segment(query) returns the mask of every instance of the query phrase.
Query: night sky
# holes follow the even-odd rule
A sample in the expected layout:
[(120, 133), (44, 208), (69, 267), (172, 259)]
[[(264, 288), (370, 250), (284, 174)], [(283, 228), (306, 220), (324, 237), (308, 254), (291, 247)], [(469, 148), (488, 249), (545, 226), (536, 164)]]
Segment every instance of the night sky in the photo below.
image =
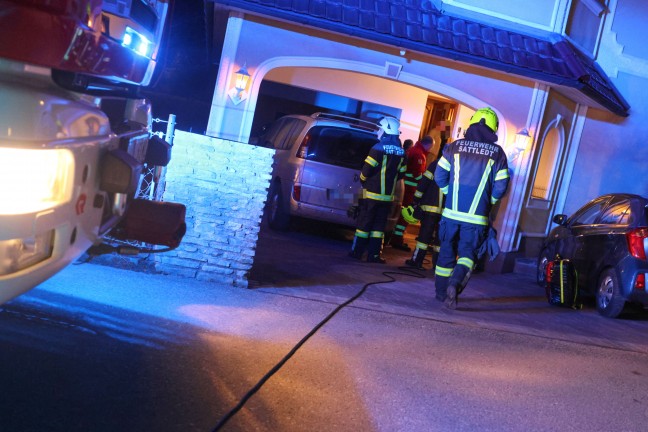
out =
[[(173, 7), (170, 30), (166, 53), (162, 60), (162, 72), (157, 80), (148, 88), (142, 90), (142, 94), (153, 102), (153, 116), (167, 120), (169, 114), (176, 114), (177, 128), (198, 133), (205, 133), (218, 66), (217, 59), (209, 59), (205, 16), (203, 0), (176, 0)], [(153, 127), (162, 131), (166, 126)]]

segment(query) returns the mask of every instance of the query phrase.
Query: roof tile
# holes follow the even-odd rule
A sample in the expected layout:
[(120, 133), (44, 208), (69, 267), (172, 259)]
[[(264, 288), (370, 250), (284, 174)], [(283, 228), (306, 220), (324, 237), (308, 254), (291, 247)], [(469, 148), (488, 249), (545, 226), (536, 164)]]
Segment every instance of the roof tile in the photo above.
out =
[(438, 11), (430, 0), (213, 0), (218, 3), (261, 14), (304, 23), (336, 32), (349, 34), (430, 54), (447, 57), (545, 81), (574, 87), (618, 115), (627, 115), (629, 106), (597, 64), (581, 53), (560, 35), (552, 34), (559, 42), (551, 42), (549, 33), (545, 39), (531, 36), (446, 14)]

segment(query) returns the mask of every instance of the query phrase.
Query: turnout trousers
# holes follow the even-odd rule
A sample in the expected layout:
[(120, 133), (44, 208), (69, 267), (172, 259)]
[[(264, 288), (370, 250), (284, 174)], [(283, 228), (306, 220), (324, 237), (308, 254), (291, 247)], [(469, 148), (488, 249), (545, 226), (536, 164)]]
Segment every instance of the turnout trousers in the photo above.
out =
[(366, 249), (368, 253), (368, 258), (375, 258), (381, 255), (384, 236), (384, 232), (392, 203), (391, 201), (381, 201), (369, 199), (362, 199), (359, 203), (360, 211), (358, 217), (358, 221), (351, 252), (356, 258), (361, 258)]
[(477, 261), (478, 250), (486, 238), (488, 231), (488, 226), (455, 221), (443, 216), (439, 224), (440, 251), (435, 269), (435, 287), (437, 299), (444, 299), (447, 294), (447, 287), (453, 284), (457, 289), (457, 295), (464, 289), (471, 275)]
[(419, 234), (416, 239), (416, 246), (412, 256), (411, 263), (407, 265), (413, 265), (414, 267), (421, 268), (426, 255), (428, 252), (431, 245), (432, 249), (432, 268), (434, 269), (438, 260), (439, 244), (439, 237), (438, 233), (439, 223), (441, 216), (439, 213), (424, 211), (420, 223), (420, 227)]

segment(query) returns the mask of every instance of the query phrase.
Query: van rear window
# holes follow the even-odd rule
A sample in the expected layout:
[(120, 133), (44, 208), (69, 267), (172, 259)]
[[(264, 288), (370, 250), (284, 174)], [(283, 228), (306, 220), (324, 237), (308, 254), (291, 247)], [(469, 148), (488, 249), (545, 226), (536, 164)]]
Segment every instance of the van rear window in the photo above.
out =
[(308, 132), (309, 138), (306, 159), (323, 163), (360, 170), (366, 157), (373, 145), (378, 142), (378, 138), (373, 134), (361, 131), (336, 127), (320, 126), (315, 126)]

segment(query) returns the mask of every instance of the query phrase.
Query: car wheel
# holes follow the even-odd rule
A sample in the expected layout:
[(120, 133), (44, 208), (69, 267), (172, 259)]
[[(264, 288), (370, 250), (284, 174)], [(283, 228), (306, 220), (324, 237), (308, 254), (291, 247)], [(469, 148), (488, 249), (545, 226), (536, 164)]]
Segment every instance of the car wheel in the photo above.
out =
[(612, 268), (607, 268), (602, 274), (600, 278), (596, 298), (597, 310), (602, 315), (611, 318), (617, 317), (622, 311), (625, 304), (625, 299), (621, 293), (621, 288), (615, 270)]
[(266, 206), (266, 213), (269, 226), (274, 230), (283, 231), (288, 229), (290, 221), (290, 215), (285, 210), (283, 196), (280, 182), (274, 182), (271, 188)]
[(546, 282), (546, 268), (548, 263), (552, 258), (548, 248), (544, 248), (541, 252), (538, 257), (536, 269), (536, 280), (539, 286), (545, 287)]

